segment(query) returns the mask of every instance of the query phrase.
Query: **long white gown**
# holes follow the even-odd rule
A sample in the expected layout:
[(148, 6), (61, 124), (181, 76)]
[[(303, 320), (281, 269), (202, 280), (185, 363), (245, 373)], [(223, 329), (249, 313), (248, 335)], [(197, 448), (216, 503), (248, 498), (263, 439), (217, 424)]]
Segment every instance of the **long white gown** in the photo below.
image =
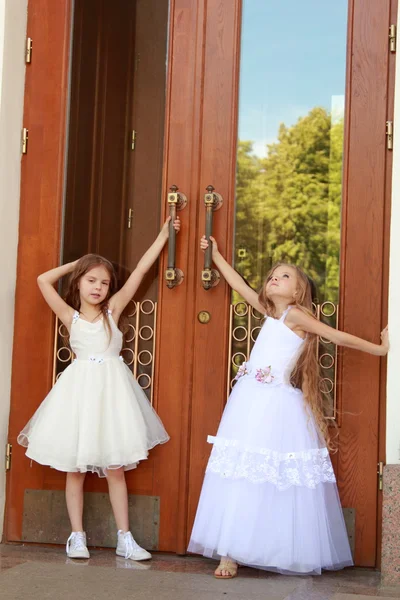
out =
[(139, 461), (147, 458), (149, 450), (156, 445), (168, 441), (169, 437), (156, 413), (144, 393), (120, 355), (123, 338), (110, 313), (111, 339), (102, 320), (92, 323), (82, 320), (76, 311), (71, 327), (70, 344), (76, 359), (68, 366), (18, 437), (18, 442), (27, 448), (26, 455), (37, 462), (65, 472), (96, 472), (100, 477), (105, 477), (105, 470), (123, 467), (127, 470), (135, 468)]
[(241, 376), (235, 385), (228, 401), (216, 436), (207, 438), (213, 447), (207, 468), (188, 550), (209, 557), (218, 558), (227, 555), (241, 564), (284, 573), (321, 573), (321, 569), (339, 569), (353, 564), (334, 473), (327, 448), (305, 403), (302, 391), (290, 386), (290, 374), (305, 342), (284, 324), (286, 312), (279, 321), (268, 316), (261, 330), (248, 361), (240, 372)]

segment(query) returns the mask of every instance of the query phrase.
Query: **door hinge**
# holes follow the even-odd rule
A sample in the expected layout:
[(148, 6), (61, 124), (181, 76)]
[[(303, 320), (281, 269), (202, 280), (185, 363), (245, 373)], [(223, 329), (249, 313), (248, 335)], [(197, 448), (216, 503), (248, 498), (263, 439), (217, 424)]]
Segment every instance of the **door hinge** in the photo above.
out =
[(392, 151), (393, 147), (393, 121), (386, 121), (386, 129), (387, 145), (387, 149)]
[(131, 150), (135, 150), (136, 142), (136, 131), (134, 130), (132, 130), (131, 137)]
[(127, 225), (128, 229), (131, 229), (132, 227), (133, 213), (133, 209), (131, 208), (129, 208), (128, 213), (128, 218)]
[(384, 464), (383, 462), (379, 462), (377, 466), (378, 482), (378, 488), (381, 492), (383, 489), (383, 474)]
[(28, 37), (26, 40), (25, 58), (25, 62), (28, 64), (30, 64), (32, 59), (32, 38)]
[(11, 467), (12, 451), (12, 445), (9, 443), (7, 443), (6, 447), (5, 466), (5, 470), (8, 471), (9, 471)]
[(22, 154), (27, 154), (28, 138), (29, 132), (27, 128), (23, 128), (22, 131), (21, 148)]
[(389, 44), (390, 52), (394, 53), (395, 51), (396, 53), (397, 37), (397, 28), (395, 24), (392, 24), (389, 28)]

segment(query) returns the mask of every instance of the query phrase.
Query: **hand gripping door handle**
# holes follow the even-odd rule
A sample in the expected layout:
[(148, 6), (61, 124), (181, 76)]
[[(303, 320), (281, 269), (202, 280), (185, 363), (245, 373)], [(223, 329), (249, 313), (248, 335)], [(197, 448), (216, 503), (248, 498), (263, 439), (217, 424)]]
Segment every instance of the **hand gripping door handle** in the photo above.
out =
[[(207, 192), (204, 196), (204, 201), (206, 212), (205, 234), (207, 241), (212, 234), (213, 224), (213, 213), (221, 207), (223, 203), (222, 195), (214, 191), (216, 189), (210, 184), (206, 189)], [(202, 284), (204, 289), (208, 290), (217, 285), (220, 279), (220, 275), (218, 271), (211, 268), (212, 262), (212, 245), (210, 242), (209, 246), (205, 252), (204, 259), (204, 267), (202, 271)]]
[(181, 284), (184, 278), (183, 271), (175, 266), (176, 246), (176, 232), (173, 226), (174, 221), (176, 218), (177, 211), (183, 210), (187, 204), (187, 199), (185, 195), (178, 191), (179, 189), (176, 185), (172, 185), (169, 189), (170, 190), (167, 196), (167, 201), (169, 212), (169, 216), (171, 216), (171, 220), (169, 224), (168, 258), (167, 268), (165, 272), (165, 279), (167, 287), (171, 289)]

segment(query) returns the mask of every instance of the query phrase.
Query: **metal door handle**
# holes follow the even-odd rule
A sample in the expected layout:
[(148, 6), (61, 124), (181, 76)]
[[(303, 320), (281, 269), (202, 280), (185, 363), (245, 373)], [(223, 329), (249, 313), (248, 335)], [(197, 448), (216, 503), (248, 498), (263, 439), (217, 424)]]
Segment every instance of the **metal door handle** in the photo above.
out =
[(179, 189), (176, 185), (172, 185), (168, 194), (167, 200), (169, 211), (169, 216), (171, 216), (171, 220), (169, 224), (168, 258), (167, 268), (165, 272), (165, 279), (167, 286), (171, 289), (181, 284), (184, 278), (183, 271), (175, 266), (176, 246), (176, 232), (173, 225), (177, 212), (184, 209), (187, 204), (187, 199), (185, 195), (178, 191)]
[[(221, 207), (223, 203), (223, 199), (221, 195), (213, 190), (216, 189), (210, 184), (206, 189), (207, 192), (204, 196), (204, 200), (206, 211), (206, 217), (205, 236), (208, 241), (212, 234), (213, 224), (213, 213)], [(221, 276), (217, 270), (211, 268), (212, 262), (212, 244), (209, 244), (209, 246), (205, 252), (204, 261), (204, 267), (202, 271), (202, 284), (204, 289), (206, 290), (210, 289), (218, 284)]]

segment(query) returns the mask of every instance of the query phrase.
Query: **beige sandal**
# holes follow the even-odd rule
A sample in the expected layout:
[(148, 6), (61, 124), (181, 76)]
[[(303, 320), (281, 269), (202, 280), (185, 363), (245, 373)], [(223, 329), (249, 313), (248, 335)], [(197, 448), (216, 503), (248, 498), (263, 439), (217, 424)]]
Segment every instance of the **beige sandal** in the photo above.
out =
[[(236, 577), (238, 569), (238, 564), (234, 561), (228, 558), (222, 558), (219, 565), (214, 573), (214, 577), (222, 579), (231, 579)], [(228, 572), (228, 575), (222, 575), (222, 571)]]

